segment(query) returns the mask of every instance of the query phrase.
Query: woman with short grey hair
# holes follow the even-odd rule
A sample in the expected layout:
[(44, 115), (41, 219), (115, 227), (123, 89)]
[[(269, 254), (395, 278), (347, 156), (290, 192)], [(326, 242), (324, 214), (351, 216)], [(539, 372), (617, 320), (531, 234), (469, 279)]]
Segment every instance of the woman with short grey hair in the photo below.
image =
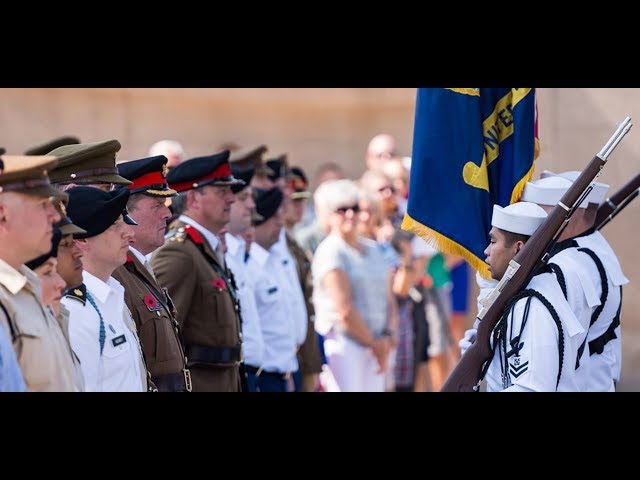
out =
[(343, 179), (324, 183), (318, 189), (314, 198), (329, 212), (330, 234), (317, 248), (312, 265), (314, 284), (314, 304), (316, 312), (315, 329), (325, 337), (325, 351), (329, 367), (337, 384), (326, 388), (331, 391), (384, 391), (385, 371), (394, 333), (389, 330), (389, 320), (397, 315), (396, 306), (391, 290), (391, 274), (385, 259), (374, 241), (360, 237), (357, 232), (357, 220), (359, 192), (355, 182)]

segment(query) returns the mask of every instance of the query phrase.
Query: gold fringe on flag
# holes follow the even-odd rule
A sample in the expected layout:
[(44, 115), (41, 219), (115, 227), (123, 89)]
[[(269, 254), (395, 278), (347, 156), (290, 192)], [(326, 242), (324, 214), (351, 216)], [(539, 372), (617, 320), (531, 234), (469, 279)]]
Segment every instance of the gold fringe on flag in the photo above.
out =
[(474, 269), (478, 271), (483, 278), (490, 279), (490, 274), (486, 263), (464, 247), (451, 239), (411, 218), (408, 214), (405, 214), (401, 227), (403, 230), (411, 232), (417, 235), (429, 244), (443, 253), (448, 253), (458, 255), (464, 258)]

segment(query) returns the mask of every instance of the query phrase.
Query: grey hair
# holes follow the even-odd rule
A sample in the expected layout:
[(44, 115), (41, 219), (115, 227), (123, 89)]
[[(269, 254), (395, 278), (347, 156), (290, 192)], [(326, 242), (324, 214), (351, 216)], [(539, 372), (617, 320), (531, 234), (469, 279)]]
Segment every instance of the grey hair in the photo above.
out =
[(335, 212), (337, 208), (358, 204), (360, 193), (358, 187), (352, 180), (346, 179), (342, 179), (325, 182), (320, 185), (314, 194), (314, 202), (317, 207), (326, 212)]
[(186, 155), (182, 145), (178, 142), (173, 140), (162, 140), (157, 142), (151, 146), (149, 152), (149, 156), (166, 155), (168, 152), (180, 156), (183, 160)]

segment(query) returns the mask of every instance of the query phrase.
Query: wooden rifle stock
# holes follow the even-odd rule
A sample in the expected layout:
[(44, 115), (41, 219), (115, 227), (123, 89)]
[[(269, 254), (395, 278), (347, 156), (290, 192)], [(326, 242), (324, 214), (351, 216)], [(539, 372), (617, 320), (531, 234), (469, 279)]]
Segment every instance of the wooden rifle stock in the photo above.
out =
[(614, 194), (606, 200), (599, 206), (594, 224), (598, 230), (602, 228), (629, 203), (638, 195), (638, 189), (640, 189), (640, 173), (639, 173), (629, 181)]
[(484, 308), (479, 312), (476, 323), (478, 323), (476, 340), (467, 350), (451, 373), (440, 391), (445, 392), (469, 392), (478, 390), (483, 366), (491, 357), (490, 336), (495, 326), (500, 319), (509, 300), (527, 285), (534, 270), (546, 262), (545, 255), (563, 223), (568, 221), (574, 210), (574, 206), (583, 195), (585, 191), (598, 175), (606, 162), (609, 155), (632, 126), (628, 116), (600, 152), (592, 160), (564, 195), (540, 227), (530, 238), (510, 263), (504, 276), (488, 298)]

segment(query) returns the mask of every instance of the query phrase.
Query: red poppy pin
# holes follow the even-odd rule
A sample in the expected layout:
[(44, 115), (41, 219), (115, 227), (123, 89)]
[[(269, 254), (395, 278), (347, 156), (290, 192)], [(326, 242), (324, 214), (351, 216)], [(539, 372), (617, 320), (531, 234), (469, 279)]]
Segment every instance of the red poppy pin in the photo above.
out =
[(149, 294), (148, 294), (144, 297), (143, 301), (148, 310), (152, 312), (158, 311), (160, 310), (160, 306), (157, 300), (153, 295)]
[(219, 277), (220, 278), (216, 278), (213, 280), (213, 284), (214, 288), (216, 288), (220, 291), (222, 291), (226, 289), (226, 284), (223, 278)]

